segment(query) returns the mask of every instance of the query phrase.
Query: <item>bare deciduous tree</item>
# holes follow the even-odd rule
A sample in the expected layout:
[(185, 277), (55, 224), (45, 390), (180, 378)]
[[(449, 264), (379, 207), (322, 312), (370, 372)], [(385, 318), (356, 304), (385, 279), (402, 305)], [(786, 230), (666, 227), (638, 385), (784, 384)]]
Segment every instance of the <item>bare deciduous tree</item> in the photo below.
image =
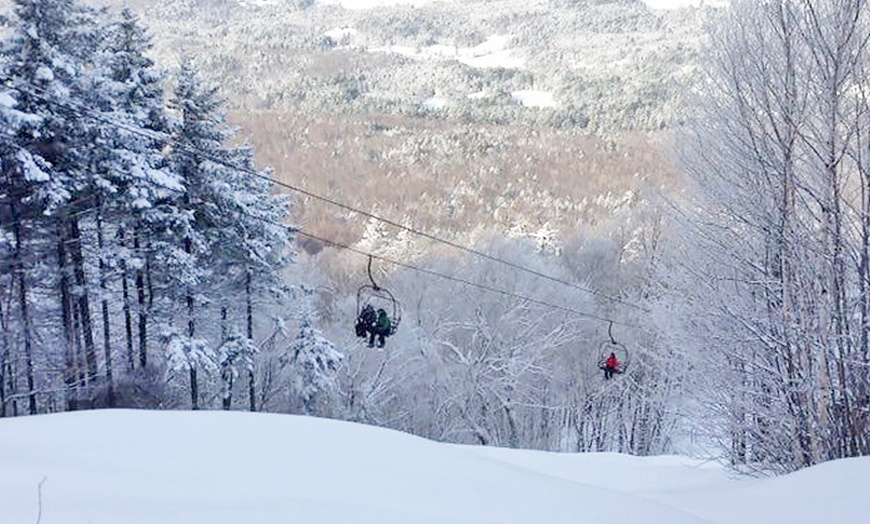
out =
[(706, 197), (696, 238), (698, 289), (700, 312), (719, 318), (704, 323), (714, 328), (706, 342), (720, 354), (723, 378), (739, 388), (715, 402), (731, 417), (729, 450), (735, 463), (754, 462), (788, 470), (824, 460), (861, 453), (863, 436), (855, 432), (859, 416), (854, 404), (863, 388), (855, 348), (860, 346), (866, 327), (859, 322), (866, 270), (863, 260), (861, 166), (852, 159), (861, 152), (859, 94), (867, 80), (859, 73), (870, 31), (866, 1), (780, 0), (771, 2), (736, 2), (713, 33), (710, 68), (701, 99), (703, 114), (694, 127), (686, 165)]

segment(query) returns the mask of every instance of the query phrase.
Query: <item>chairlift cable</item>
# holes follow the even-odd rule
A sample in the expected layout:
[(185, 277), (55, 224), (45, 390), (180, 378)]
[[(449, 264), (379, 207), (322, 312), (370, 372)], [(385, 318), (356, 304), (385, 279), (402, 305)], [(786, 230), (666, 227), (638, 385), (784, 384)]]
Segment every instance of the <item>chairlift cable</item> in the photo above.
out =
[(366, 252), (343, 243), (312, 234), (298, 228), (292, 228), (293, 232), (311, 239), (358, 254), (380, 260), (393, 265), (466, 285), (490, 292), (522, 300), (531, 303), (573, 314), (594, 320), (633, 327), (633, 325), (558, 305), (521, 294), (515, 293), (491, 286), (474, 282), (417, 266), (378, 255)]
[[(177, 145), (178, 149), (194, 153), (212, 162), (269, 182), (312, 198), (431, 240), (497, 263), (573, 288), (586, 293), (648, 313), (648, 308), (582, 286), (506, 260), (411, 227), (317, 194), (305, 189), (273, 178), (246, 167), (237, 165), (193, 147), (185, 145)], [(79, 105), (78, 109), (69, 105), (48, 99), (40, 94), (31, 93), (17, 86), (10, 85), (7, 78), (3, 85), (8, 88), (37, 97), (48, 103), (60, 106), (76, 113), (130, 132), (151, 138), (163, 136), (159, 133), (129, 126), (90, 112), (89, 108)], [(45, 92), (41, 88), (24, 81), (37, 92)]]

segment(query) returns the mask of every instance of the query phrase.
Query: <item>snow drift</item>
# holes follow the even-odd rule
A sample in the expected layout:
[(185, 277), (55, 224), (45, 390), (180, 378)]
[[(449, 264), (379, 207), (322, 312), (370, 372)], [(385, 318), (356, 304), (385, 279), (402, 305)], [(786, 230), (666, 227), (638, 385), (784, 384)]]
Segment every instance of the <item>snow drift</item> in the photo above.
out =
[(285, 522), (362, 524), (557, 523), (843, 522), (864, 522), (870, 505), (862, 490), (870, 483), (870, 457), (829, 463), (784, 477), (761, 480), (734, 480), (716, 464), (678, 457), (641, 458), (615, 454), (562, 454), (442, 444), (394, 431), (357, 424), (306, 417), (235, 412), (155, 412), (112, 410), (0, 419), (0, 523), (35, 523), (41, 507), (42, 523), (270, 523)]

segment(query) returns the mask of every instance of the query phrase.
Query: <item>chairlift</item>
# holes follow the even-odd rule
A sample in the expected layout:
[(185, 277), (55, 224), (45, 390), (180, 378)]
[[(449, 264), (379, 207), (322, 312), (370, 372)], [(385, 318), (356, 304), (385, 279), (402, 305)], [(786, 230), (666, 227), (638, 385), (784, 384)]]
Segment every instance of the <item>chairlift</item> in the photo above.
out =
[(608, 329), (609, 340), (604, 340), (600, 345), (598, 351), (598, 357), (597, 364), (598, 368), (606, 372), (608, 371), (607, 360), (612, 353), (616, 357), (617, 363), (616, 367), (611, 370), (613, 373), (620, 374), (624, 373), (627, 369), (631, 361), (631, 356), (626, 347), (622, 344), (617, 342), (612, 335), (612, 321)]
[[(401, 319), (401, 307), (395, 297), (388, 289), (381, 287), (374, 281), (371, 269), (373, 257), (369, 256), (367, 270), (369, 279), (371, 283), (362, 285), (357, 292), (357, 315), (355, 323), (355, 332), (357, 336), (362, 337), (370, 336), (369, 344), (373, 346), (374, 336), (379, 336), (379, 346), (383, 347), (383, 338), (391, 336), (396, 332)], [(389, 328), (383, 331), (378, 331), (376, 327), (380, 311), (384, 312), (389, 321)]]

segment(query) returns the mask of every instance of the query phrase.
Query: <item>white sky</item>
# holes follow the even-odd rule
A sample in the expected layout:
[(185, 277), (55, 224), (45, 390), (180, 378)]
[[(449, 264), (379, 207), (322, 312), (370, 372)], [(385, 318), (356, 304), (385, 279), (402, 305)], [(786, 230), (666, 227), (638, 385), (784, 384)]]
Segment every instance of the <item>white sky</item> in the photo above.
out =
[(311, 524), (425, 524), (746, 523), (864, 523), (870, 510), (866, 489), (870, 482), (870, 457), (832, 462), (780, 478), (734, 480), (716, 464), (672, 456), (641, 458), (615, 454), (562, 454), (442, 444), (384, 429), (318, 418), (236, 412), (153, 412), (120, 410), (0, 419), (0, 523), (37, 523), (39, 485), (42, 480), (42, 523), (258, 524), (292, 522)]

